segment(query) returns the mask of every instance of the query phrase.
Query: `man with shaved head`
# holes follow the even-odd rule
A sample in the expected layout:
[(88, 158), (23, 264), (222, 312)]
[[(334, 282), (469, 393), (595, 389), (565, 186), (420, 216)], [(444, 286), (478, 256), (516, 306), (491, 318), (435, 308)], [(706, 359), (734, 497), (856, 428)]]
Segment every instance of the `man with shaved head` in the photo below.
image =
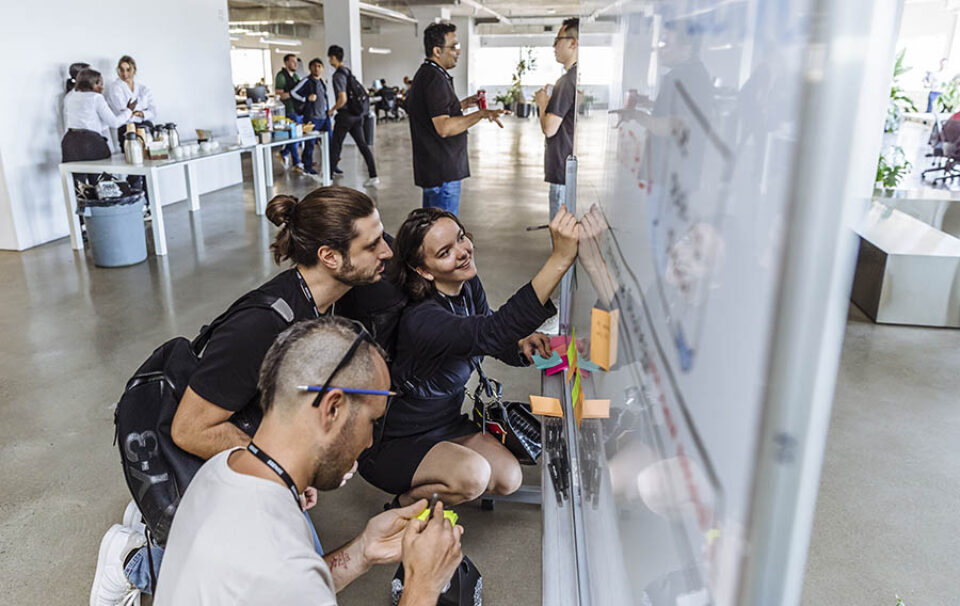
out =
[(291, 604), (336, 605), (336, 593), (375, 564), (403, 561), (405, 572), (404, 606), (434, 604), (460, 562), (460, 528), (444, 521), (440, 502), (426, 523), (415, 518), (427, 505), (426, 500), (374, 516), (359, 536), (331, 553), (321, 555), (311, 522), (303, 515), (316, 501), (316, 490), (334, 490), (353, 474), (359, 453), (372, 444), (374, 422), (385, 413), (391, 381), (382, 350), (360, 325), (338, 317), (324, 317), (295, 324), (278, 337), (265, 357), (259, 376), (263, 419), (250, 445), (224, 451), (204, 463), (185, 493), (172, 526), (158, 583), (155, 604)]

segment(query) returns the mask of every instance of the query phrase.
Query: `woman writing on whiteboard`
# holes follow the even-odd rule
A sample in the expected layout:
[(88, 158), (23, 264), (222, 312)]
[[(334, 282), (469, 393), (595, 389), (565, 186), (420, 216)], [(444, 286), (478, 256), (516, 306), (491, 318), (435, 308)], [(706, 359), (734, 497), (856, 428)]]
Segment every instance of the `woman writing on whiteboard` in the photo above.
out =
[(140, 114), (131, 120), (136, 123), (144, 123), (150, 126), (156, 117), (156, 108), (150, 88), (134, 80), (137, 70), (136, 61), (126, 54), (119, 59), (117, 66), (118, 79), (110, 83), (105, 94), (108, 103), (116, 114), (123, 110), (132, 100), (136, 100), (136, 106)]
[(557, 312), (549, 297), (577, 256), (579, 227), (574, 216), (562, 209), (549, 224), (553, 242), (552, 254), (537, 274), (494, 313), (489, 307), (474, 262), (474, 248), (471, 238), (455, 214), (435, 208), (425, 208), (412, 211), (397, 233), (392, 278), (411, 299), (399, 322), (395, 360), (391, 364), (392, 383), (402, 394), (392, 402), (380, 428), (382, 437), (361, 458), (359, 472), (372, 484), (397, 496), (392, 505), (405, 505), (436, 492), (447, 505), (472, 500), (484, 493), (509, 494), (519, 489), (522, 477), (518, 461), (498, 440), (482, 432), (461, 413), (466, 383), (486, 354), (514, 366), (525, 366), (534, 352), (549, 355), (549, 338), (533, 331)]

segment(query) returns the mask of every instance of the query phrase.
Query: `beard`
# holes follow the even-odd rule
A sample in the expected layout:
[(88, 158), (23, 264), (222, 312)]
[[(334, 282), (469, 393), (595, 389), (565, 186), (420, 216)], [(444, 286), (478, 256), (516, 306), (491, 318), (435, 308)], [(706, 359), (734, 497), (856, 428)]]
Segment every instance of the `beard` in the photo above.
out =
[(329, 491), (340, 487), (343, 480), (343, 476), (351, 470), (357, 456), (351, 454), (351, 450), (349, 446), (347, 436), (351, 434), (353, 422), (351, 421), (334, 443), (320, 454), (315, 462), (315, 471), (311, 485), (321, 491)]
[(381, 263), (370, 270), (366, 271), (358, 269), (353, 265), (348, 256), (344, 255), (344, 263), (340, 270), (334, 276), (337, 280), (344, 284), (352, 287), (366, 285), (376, 282), (380, 277), (380, 271)]

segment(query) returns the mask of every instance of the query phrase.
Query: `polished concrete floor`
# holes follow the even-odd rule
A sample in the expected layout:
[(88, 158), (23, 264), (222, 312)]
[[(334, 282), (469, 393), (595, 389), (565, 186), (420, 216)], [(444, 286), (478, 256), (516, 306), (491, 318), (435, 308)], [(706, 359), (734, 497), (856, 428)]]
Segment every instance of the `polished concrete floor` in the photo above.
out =
[[(183, 202), (165, 208), (170, 254), (127, 269), (94, 268), (88, 255), (74, 253), (65, 239), (21, 253), (0, 252), (0, 377), (0, 604), (77, 604), (86, 601), (101, 535), (121, 515), (128, 498), (113, 441), (112, 407), (129, 375), (153, 347), (173, 335), (191, 335), (238, 296), (276, 272), (267, 248), (275, 228), (253, 213), (252, 191), (239, 185), (203, 196), (200, 213), (190, 214)], [(894, 605), (897, 592), (912, 606), (958, 603), (960, 583), (956, 562), (960, 493), (960, 332), (873, 325), (854, 309), (850, 317), (818, 507), (803, 604)], [(533, 123), (511, 121), (502, 132), (485, 123), (472, 130), (470, 153), (474, 177), (465, 182), (461, 217), (476, 237), (478, 266), (492, 305), (501, 303), (539, 268), (549, 249), (545, 232), (525, 233), (522, 226), (543, 223), (547, 214), (546, 186), (542, 181), (542, 139)], [(492, 513), (470, 504), (457, 508), (466, 531), (463, 546), (484, 574), (485, 602), (491, 606), (540, 603), (540, 516), (535, 505), (499, 504)], [(412, 185), (408, 132), (406, 123), (381, 126), (375, 151), (383, 183), (375, 195), (386, 227), (395, 230), (408, 210), (419, 205), (419, 190)], [(379, 511), (387, 496), (357, 478), (342, 489), (324, 495), (313, 515), (326, 547), (334, 547), (360, 531), (365, 520)], [(392, 568), (374, 570), (340, 594), (341, 604), (386, 604)], [(505, 380), (510, 394), (520, 397), (539, 389), (536, 371), (509, 369), (490, 361), (488, 372)], [(356, 148), (346, 147), (343, 184), (359, 187), (366, 175)], [(316, 185), (303, 176), (278, 174), (276, 191), (304, 194)], [(527, 469), (527, 483), (538, 483), (536, 469)]]

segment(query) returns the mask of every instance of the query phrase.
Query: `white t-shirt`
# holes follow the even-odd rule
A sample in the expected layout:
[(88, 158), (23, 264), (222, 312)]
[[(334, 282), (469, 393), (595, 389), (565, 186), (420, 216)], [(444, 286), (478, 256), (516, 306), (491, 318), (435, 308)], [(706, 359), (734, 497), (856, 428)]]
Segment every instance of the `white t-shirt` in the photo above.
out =
[(290, 491), (279, 483), (235, 472), (226, 463), (232, 449), (216, 455), (202, 466), (187, 489), (175, 516), (160, 569), (155, 600), (156, 606), (177, 605), (285, 605), (336, 606), (336, 600), (332, 577), (327, 565), (315, 550), (308, 521), (293, 501)]
[(64, 96), (64, 129), (86, 129), (100, 134), (107, 139), (111, 150), (114, 149), (110, 129), (118, 128), (130, 121), (132, 114), (131, 110), (125, 108), (120, 112), (116, 114), (111, 110), (102, 94), (91, 91), (72, 91)]
[(138, 123), (144, 120), (153, 122), (156, 117), (156, 109), (152, 94), (149, 88), (135, 81), (133, 91), (123, 80), (117, 79), (107, 84), (104, 94), (109, 105), (114, 112), (120, 112), (125, 109), (131, 99), (136, 99), (138, 103), (135, 110), (143, 112), (143, 118), (133, 117), (132, 121)]

